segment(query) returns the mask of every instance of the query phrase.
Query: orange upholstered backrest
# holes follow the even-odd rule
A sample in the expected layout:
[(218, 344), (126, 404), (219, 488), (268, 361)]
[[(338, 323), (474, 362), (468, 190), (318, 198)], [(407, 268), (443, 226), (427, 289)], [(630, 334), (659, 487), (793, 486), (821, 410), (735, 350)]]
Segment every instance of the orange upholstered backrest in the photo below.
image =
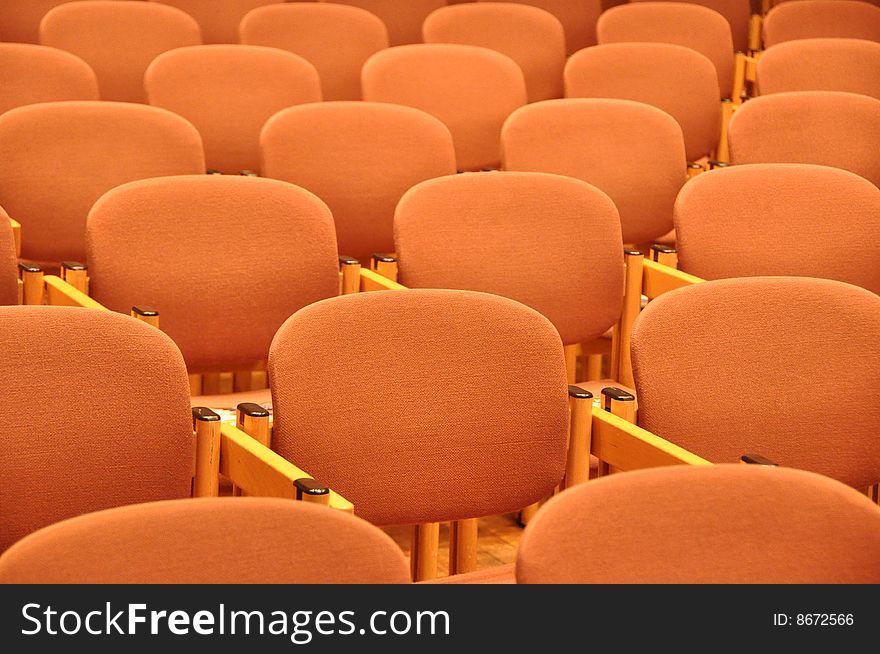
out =
[(332, 216), (326, 206), (310, 192), (280, 181), (238, 176), (199, 175), (160, 178), (131, 183), (112, 190), (97, 201), (88, 218), (87, 237), (92, 296), (110, 309), (127, 313), (133, 305), (148, 305), (160, 311), (162, 329), (175, 340), (190, 368), (254, 363), (266, 359), (273, 334), (289, 316), (304, 305), (338, 294), (338, 264)]
[(120, 184), (137, 179), (166, 175), (199, 173), (205, 170), (201, 140), (195, 128), (182, 118), (164, 110), (143, 105), (105, 102), (61, 102), (31, 105), (11, 110), (0, 116), (0, 204), (25, 227), (27, 235), (23, 240), (23, 257), (31, 260), (57, 263), (66, 259), (83, 260), (85, 256), (85, 220), (91, 206), (104, 192)]
[(194, 455), (188, 382), (183, 360), (173, 342), (158, 330), (132, 318), (107, 311), (56, 307), (0, 307), (0, 395), (5, 399), (0, 414), (2, 477), (0, 484), (0, 551), (37, 528), (83, 513), (132, 503), (186, 497), (190, 494)]
[(40, 22), (45, 14), (51, 9), (70, 0), (3, 0), (0, 4), (0, 42), (19, 42), (35, 44), (39, 43), (39, 30)]
[[(683, 3), (700, 5), (718, 12), (727, 20), (732, 32), (734, 50), (744, 51), (748, 50), (748, 45), (751, 11), (750, 0), (675, 0)], [(629, 0), (633, 2), (656, 1), (654, 0)]]
[(861, 94), (880, 99), (880, 43), (860, 39), (818, 38), (783, 42), (764, 51), (757, 65), (757, 75), (760, 93), (765, 94), (795, 91), (841, 91)]
[(50, 526), (29, 536), (0, 557), (0, 583), (250, 584), (409, 583), (408, 565), (402, 552), (392, 539), (379, 529), (354, 516), (309, 503), (269, 498), (201, 498), (147, 503), (88, 514)]
[(847, 0), (810, 0), (795, 2), (784, 2), (772, 8), (763, 21), (763, 32), (764, 46), (768, 48), (782, 42), (800, 39), (828, 37), (849, 38), (880, 41), (880, 8), (863, 1)]
[(241, 41), (246, 44), (274, 47), (287, 50), (301, 56), (314, 65), (320, 76), (323, 100), (361, 100), (360, 72), (365, 61), (374, 53), (388, 47), (388, 35), (384, 23), (375, 15), (362, 9), (343, 5), (312, 3), (274, 4), (256, 9), (246, 15), (241, 24)]
[(293, 107), (281, 112), (268, 121), (261, 135), (262, 167), (264, 175), (294, 183), (310, 190), (327, 203), (333, 213), (340, 253), (366, 261), (374, 252), (391, 252), (394, 246), (392, 232), (394, 210), (401, 196), (412, 186), (421, 181), (455, 172), (455, 156), (450, 131), (436, 118), (418, 110), (396, 105), (360, 102), (326, 102)]
[(602, 5), (600, 0), (477, 0), (481, 2), (488, 1), (512, 2), (529, 5), (543, 9), (553, 14), (561, 23), (565, 29), (567, 54), (571, 54), (579, 49), (596, 44), (596, 22), (602, 11)]
[(616, 43), (587, 48), (570, 57), (565, 68), (566, 97), (611, 98), (626, 99), (653, 105), (673, 116), (682, 127), (688, 160), (694, 161), (708, 155), (717, 144), (720, 135), (721, 115), (719, 102), (720, 90), (715, 66), (709, 59), (697, 51), (678, 45), (654, 43)]
[(338, 4), (351, 5), (369, 11), (379, 17), (386, 25), (391, 46), (417, 43), (421, 43), (421, 27), (426, 17), (433, 11), (446, 5), (445, 0), (406, 0), (402, 2), (398, 0), (318, 0), (322, 2), (332, 2)]
[(831, 166), (845, 169), (864, 177), (876, 185), (880, 185), (880, 99), (852, 93), (825, 91), (805, 91), (774, 94), (755, 98), (744, 104), (732, 117), (729, 132), (731, 164), (758, 163), (806, 163)]
[(726, 19), (718, 12), (696, 4), (677, 2), (638, 2), (614, 7), (603, 13), (597, 24), (598, 41), (602, 44), (630, 42), (650, 42), (675, 44), (694, 49), (707, 57), (715, 65), (722, 98), (731, 97), (734, 74), (734, 52), (730, 26)]
[(792, 469), (737, 465), (720, 465), (708, 467), (673, 466), (618, 474), (577, 486), (552, 499), (526, 528), (517, 558), (517, 582), (523, 583), (802, 584), (880, 583), (880, 509), (862, 494), (822, 475)]
[(512, 59), (496, 51), (476, 46), (425, 44), (391, 48), (373, 55), (365, 64), (362, 73), (364, 100), (399, 104), (417, 108), (432, 114), (444, 122), (452, 133), (455, 144), (458, 167), (463, 170), (498, 167), (500, 160), (499, 143), (501, 127), (508, 115), (526, 102), (526, 89), (522, 71)]
[(297, 312), (281, 327), (272, 345), (268, 367), (273, 397), (273, 449), (301, 465), (356, 504), (359, 516), (378, 524), (403, 524), (452, 520), (508, 512), (531, 503), (551, 492), (562, 476), (566, 454), (567, 409), (565, 365), (561, 341), (553, 325), (540, 314), (512, 300), (493, 295), (455, 290), (402, 290), (348, 295), (313, 304)]
[(146, 72), (145, 84), (150, 104), (168, 109), (186, 118), (196, 126), (203, 138), (208, 167), (232, 174), (245, 170), (259, 171), (259, 133), (266, 121), (277, 112), (292, 105), (321, 101), (320, 79), (314, 67), (302, 57), (279, 49), (256, 46), (228, 45), (210, 45), (178, 49), (157, 57)]
[(191, 17), (175, 8), (141, 2), (124, 2), (112, 0), (83, 0), (62, 5), (50, 11), (42, 21), (40, 29), (40, 43), (71, 52), (86, 61), (96, 73), (102, 99), (129, 102), (145, 102), (146, 98), (143, 85), (144, 72), (156, 56), (170, 49), (202, 43), (199, 27)]
[(0, 206), (0, 305), (14, 305), (18, 303), (17, 260), (14, 237), (9, 217)]
[(423, 27), (425, 43), (451, 43), (486, 47), (501, 52), (515, 61), (523, 71), (527, 88), (529, 102), (561, 97), (563, 93), (562, 75), (566, 56), (564, 31), (560, 22), (551, 13), (530, 6), (510, 3), (496, 3), (490, 4), (473, 3), (443, 8), (431, 14), (425, 22)]
[(284, 0), (149, 0), (159, 3), (176, 7), (191, 15), (199, 23), (205, 44), (229, 44), (238, 42), (239, 31), (239, 25), (242, 19), (250, 10), (263, 6), (277, 3)]
[(0, 43), (0, 113), (19, 106), (41, 102), (72, 100), (97, 100), (99, 96), (96, 76), (87, 63), (70, 53), (53, 48), (21, 43)]
[(618, 212), (609, 197), (593, 186), (569, 177), (537, 173), (497, 172), (460, 174), (427, 181), (412, 188), (402, 199), (395, 214), (395, 250), (399, 259), (399, 281), (409, 287), (467, 289), (497, 294), (522, 302), (546, 316), (556, 326), (564, 344), (576, 344), (598, 338), (619, 320), (622, 303), (623, 259)]
[(677, 193), (685, 181), (686, 159), (681, 128), (671, 116), (652, 106), (624, 100), (604, 99), (569, 99), (547, 101), (526, 106), (513, 113), (503, 127), (502, 137), (505, 170), (548, 172), (579, 178), (599, 188), (613, 200), (619, 211), (624, 242), (641, 243), (661, 236), (672, 228), (672, 208)]
[(704, 279), (768, 275), (791, 275), (837, 279), (880, 293), (880, 190), (864, 178), (838, 168), (801, 164), (752, 164), (719, 169), (690, 181), (682, 190), (676, 202), (674, 218), (676, 230), (679, 268)]
[(862, 490), (880, 480), (880, 441), (877, 437), (880, 409), (880, 297), (867, 290), (837, 281), (798, 277), (750, 277), (705, 282), (661, 295), (651, 302), (636, 321), (632, 338), (632, 355), (641, 426), (713, 462), (735, 462), (746, 453), (762, 454), (779, 464), (819, 472)]

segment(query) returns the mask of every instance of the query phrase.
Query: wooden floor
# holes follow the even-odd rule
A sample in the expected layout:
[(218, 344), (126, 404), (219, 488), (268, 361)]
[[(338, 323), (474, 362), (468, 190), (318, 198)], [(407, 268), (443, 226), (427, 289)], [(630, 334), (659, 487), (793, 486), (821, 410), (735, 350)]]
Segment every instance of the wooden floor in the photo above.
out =
[[(518, 546), (523, 530), (516, 522), (516, 513), (483, 518), (479, 519), (479, 534), (477, 558), (478, 569), (482, 569), (514, 562)], [(440, 548), (438, 566), (438, 575), (443, 576), (448, 575), (449, 565), (449, 533), (448, 524), (442, 524), (440, 531)], [(411, 534), (412, 528), (408, 526), (396, 527), (383, 528), (405, 552), (409, 556)]]

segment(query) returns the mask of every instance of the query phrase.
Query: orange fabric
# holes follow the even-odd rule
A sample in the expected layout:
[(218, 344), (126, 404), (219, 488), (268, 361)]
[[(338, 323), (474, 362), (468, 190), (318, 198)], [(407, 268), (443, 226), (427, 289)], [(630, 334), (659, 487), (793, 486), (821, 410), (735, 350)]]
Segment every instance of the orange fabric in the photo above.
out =
[(0, 552), (30, 532), (63, 519), (96, 510), (146, 501), (187, 497), (190, 493), (194, 450), (187, 378), (183, 360), (172, 340), (158, 330), (132, 318), (106, 311), (56, 307), (0, 307), (0, 395), (5, 399), (0, 418), (2, 480), (0, 486)]
[(0, 204), (24, 226), (23, 257), (30, 260), (48, 262), (85, 259), (85, 219), (92, 204), (107, 190), (132, 180), (165, 175), (202, 173), (205, 169), (201, 140), (196, 130), (182, 118), (164, 110), (143, 105), (103, 102), (63, 102), (32, 105), (11, 110), (0, 116)]
[(0, 4), (0, 42), (19, 42), (35, 44), (39, 43), (39, 28), (41, 19), (51, 9), (70, 0), (3, 0)]
[[(749, 0), (676, 0), (677, 2), (700, 5), (720, 13), (728, 22), (731, 28), (734, 50), (745, 52), (748, 48), (751, 8)], [(654, 0), (629, 0), (633, 2), (656, 1)]]
[(688, 160), (693, 161), (709, 154), (717, 144), (720, 135), (721, 115), (719, 100), (720, 93), (717, 73), (711, 61), (697, 51), (677, 45), (652, 43), (618, 43), (590, 47), (570, 57), (565, 69), (566, 97), (611, 98), (626, 99), (653, 105), (666, 112), (678, 121), (682, 128)]
[(595, 187), (569, 177), (536, 173), (498, 172), (461, 174), (422, 182), (406, 193), (397, 208), (395, 219), (395, 251), (399, 259), (399, 281), (407, 287), (468, 289), (502, 295), (526, 304), (548, 318), (557, 328), (564, 344), (576, 344), (597, 338), (618, 321), (622, 307), (623, 261), (619, 215), (611, 199)]
[(407, 561), (392, 539), (377, 528), (350, 514), (307, 503), (268, 498), (202, 498), (150, 503), (123, 507), (82, 516), (46, 528), (24, 539), (0, 557), (0, 584), (64, 583), (69, 584), (321, 584), (410, 583)]
[(805, 91), (773, 94), (755, 98), (743, 104), (731, 119), (729, 130), (730, 157), (733, 164), (761, 163), (800, 163), (833, 166), (854, 172), (880, 187), (880, 100), (858, 94), (827, 91)]
[(841, 91), (861, 94), (880, 99), (880, 43), (857, 39), (826, 38), (822, 39), (805, 39), (783, 42), (764, 51), (757, 65), (757, 77), (761, 95), (797, 91)]
[(831, 479), (798, 470), (739, 465), (703, 467), (674, 466), (616, 474), (575, 487), (552, 499), (535, 517), (525, 531), (519, 551), (516, 571), (518, 583), (615, 584), (623, 583), (702, 584), (847, 584), (880, 582), (880, 510), (867, 497)]
[(391, 48), (373, 55), (365, 64), (362, 73), (364, 100), (398, 104), (414, 107), (430, 113), (446, 124), (454, 138), (458, 167), (462, 170), (477, 170), (483, 168), (497, 168), (500, 163), (499, 140), (502, 123), (514, 110), (526, 103), (526, 89), (522, 71), (512, 59), (494, 50), (474, 46), (425, 44)]
[(602, 14), (596, 26), (599, 44), (635, 42), (671, 43), (694, 49), (707, 57), (715, 65), (722, 98), (731, 98), (734, 75), (734, 52), (730, 26), (726, 19), (718, 12), (696, 4), (673, 2), (641, 2), (612, 8)]
[(0, 86), (3, 90), (0, 96), (0, 113), (19, 106), (41, 102), (72, 100), (98, 100), (97, 79), (88, 64), (72, 54), (52, 48), (28, 44), (10, 43), (0, 43)]
[(352, 294), (315, 303), (297, 312), (281, 328), (272, 344), (268, 367), (273, 399), (274, 422), (272, 447), (351, 500), (360, 516), (376, 524), (399, 524), (446, 521), (515, 511), (551, 493), (564, 472), (567, 434), (567, 388), (562, 344), (553, 325), (538, 313), (505, 297), (465, 291), (437, 290), (406, 290)]
[(238, 176), (201, 175), (160, 178), (135, 182), (114, 189), (98, 200), (87, 218), (87, 237), (91, 296), (112, 310), (127, 313), (133, 305), (147, 305), (159, 310), (161, 329), (175, 340), (191, 370), (206, 366), (246, 364), (266, 359), (273, 334), (292, 313), (311, 302), (338, 294), (338, 263), (332, 216), (328, 208), (310, 192), (280, 181)]
[(279, 49), (256, 46), (228, 45), (211, 45), (178, 49), (157, 57), (147, 70), (145, 84), (150, 104), (171, 110), (189, 120), (199, 131), (204, 142), (207, 166), (233, 175), (245, 170), (259, 171), (259, 133), (266, 121), (279, 111), (293, 105), (321, 101), (320, 79), (314, 67), (302, 57)]
[(421, 27), (426, 17), (433, 11), (446, 5), (445, 0), (406, 0), (402, 2), (398, 0), (319, 0), (319, 2), (332, 2), (336, 4), (351, 5), (368, 11), (379, 17), (387, 27), (390, 44), (394, 46), (408, 44), (420, 43), (422, 39)]
[(880, 294), (880, 189), (853, 173), (830, 167), (793, 164), (752, 164), (719, 169), (693, 179), (682, 190), (675, 205), (674, 220), (676, 226), (679, 269), (706, 279), (768, 275), (791, 275), (829, 278), (854, 284)]
[(668, 232), (672, 227), (672, 209), (675, 197), (685, 180), (686, 160), (681, 128), (671, 116), (652, 106), (624, 100), (604, 99), (569, 99), (547, 101), (526, 106), (513, 113), (504, 126), (502, 138), (505, 170), (536, 171), (566, 175), (581, 179), (599, 188), (613, 200), (619, 211), (624, 242), (637, 243), (649, 241)]
[(203, 37), (203, 42), (207, 44), (231, 44), (238, 43), (240, 22), (247, 13), (256, 8), (277, 3), (284, 0), (150, 0), (150, 1), (173, 6), (191, 15), (199, 23)]
[(18, 304), (17, 259), (15, 248), (14, 237), (9, 217), (0, 206), (0, 305), (13, 305)]
[(144, 74), (149, 64), (158, 55), (171, 49), (202, 43), (199, 27), (191, 17), (174, 8), (142, 2), (123, 2), (111, 0), (84, 0), (65, 4), (50, 11), (42, 21), (40, 29), (40, 40), (43, 45), (51, 46), (73, 53), (89, 64), (97, 75), (101, 99), (128, 102), (145, 102), (146, 97), (143, 84)]
[(376, 16), (367, 11), (355, 7), (315, 3), (272, 4), (250, 12), (241, 23), (241, 41), (245, 44), (280, 48), (301, 56), (314, 65), (320, 76), (323, 100), (361, 100), (360, 73), (364, 62), (374, 53), (388, 47), (388, 36), (384, 23)]
[(571, 54), (580, 49), (596, 43), (596, 22), (602, 11), (602, 6), (600, 0), (479, 0), (477, 1), (510, 2), (534, 6), (552, 13), (561, 23), (565, 29), (567, 54)]
[(745, 453), (758, 453), (782, 465), (819, 472), (862, 490), (880, 481), (880, 440), (876, 439), (880, 416), (880, 298), (870, 291), (837, 281), (797, 277), (752, 277), (705, 282), (662, 295), (648, 304), (635, 323), (632, 339), (632, 358), (639, 401), (639, 425), (713, 462), (735, 462)]
[(786, 2), (773, 7), (764, 18), (763, 25), (763, 36), (765, 49), (789, 40), (826, 37), (848, 38), (880, 41), (880, 9), (866, 2), (851, 0), (808, 0), (795, 2)]
[(473, 4), (445, 8), (435, 11), (425, 21), (423, 29), (425, 43), (450, 43), (486, 47), (507, 55), (519, 65), (524, 74), (529, 102), (562, 97), (563, 92), (562, 75), (566, 57), (564, 30), (560, 22), (551, 13), (529, 6), (509, 3)]
[(295, 107), (282, 111), (268, 121), (261, 135), (262, 167), (264, 175), (294, 183), (310, 190), (327, 203), (333, 214), (336, 227), (339, 253), (366, 261), (374, 252), (390, 252), (394, 249), (392, 229), (395, 206), (407, 189), (421, 181), (455, 172), (455, 157), (450, 131), (437, 119), (423, 112), (407, 107), (385, 104), (358, 102), (326, 102)]

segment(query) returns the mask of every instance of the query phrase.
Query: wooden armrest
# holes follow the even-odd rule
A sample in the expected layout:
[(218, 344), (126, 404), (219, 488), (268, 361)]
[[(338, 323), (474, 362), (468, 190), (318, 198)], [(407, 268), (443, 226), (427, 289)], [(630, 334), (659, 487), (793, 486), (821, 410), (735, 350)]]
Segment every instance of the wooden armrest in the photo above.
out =
[(54, 306), (70, 306), (97, 309), (100, 310), (108, 310), (104, 306), (70, 284), (66, 282), (59, 277), (54, 275), (46, 275), (44, 279), (47, 292), (47, 304)]
[(364, 292), (386, 290), (407, 290), (405, 286), (389, 279), (381, 274), (372, 270), (360, 268), (360, 290)]
[(591, 452), (603, 462), (622, 471), (670, 465), (712, 465), (710, 462), (628, 421), (601, 408), (594, 406), (592, 414)]
[(13, 234), (16, 257), (19, 258), (21, 257), (21, 224), (14, 219), (10, 218), (10, 222)]
[[(305, 487), (309, 485), (310, 475), (273, 451), (262, 445), (249, 435), (230, 424), (224, 422), (221, 426), (220, 453), (220, 473), (230, 478), (235, 485), (243, 490), (250, 496), (263, 496), (293, 499), (305, 499), (303, 495), (309, 492)], [(353, 504), (332, 490), (329, 494), (329, 507), (353, 513)]]
[(645, 260), (643, 264), (643, 273), (642, 280), (643, 284), (642, 293), (651, 300), (667, 292), (706, 281), (700, 278), (651, 260)]

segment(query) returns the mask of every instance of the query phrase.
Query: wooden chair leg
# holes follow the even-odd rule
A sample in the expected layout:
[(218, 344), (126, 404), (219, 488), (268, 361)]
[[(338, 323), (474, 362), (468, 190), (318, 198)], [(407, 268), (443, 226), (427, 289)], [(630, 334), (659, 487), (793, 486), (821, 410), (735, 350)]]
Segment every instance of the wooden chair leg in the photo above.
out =
[[(615, 387), (607, 387), (602, 390), (602, 395), (603, 409), (631, 423), (636, 424), (637, 420), (636, 415), (636, 405), (635, 396), (628, 392)], [(606, 465), (601, 472), (604, 474), (610, 474), (621, 471), (615, 467)]]
[(361, 267), (360, 263), (357, 259), (346, 256), (339, 256), (340, 272), (340, 295), (356, 293), (360, 291), (360, 273)]
[(565, 346), (564, 351), (566, 368), (569, 384), (573, 384), (577, 383), (577, 365), (579, 354), (579, 345), (578, 344)]
[(644, 256), (642, 252), (634, 250), (625, 250), (625, 263), (626, 267), (625, 278), (624, 304), (620, 319), (614, 329), (614, 338), (616, 346), (612, 353), (612, 363), (611, 374), (612, 378), (628, 386), (633, 386), (633, 379), (630, 352), (632, 327), (641, 309), (641, 300)]
[(411, 572), (413, 581), (422, 581), (436, 578), (439, 547), (439, 523), (427, 523), (413, 526), (411, 549)]
[(233, 383), (233, 388), (234, 392), (244, 392), (252, 390), (252, 371), (248, 370), (241, 371), (234, 372)]
[(206, 407), (193, 407), (192, 412), (196, 446), (195, 469), (193, 483), (193, 497), (217, 497), (219, 493), (219, 480), (221, 433), (221, 424), (219, 415)]
[(22, 304), (27, 305), (42, 305), (45, 290), (44, 273), (41, 267), (34, 264), (24, 263), (19, 263), (19, 276), (22, 283)]
[(586, 359), (586, 381), (597, 381), (602, 379), (603, 356), (600, 354), (589, 354)]
[(371, 256), (370, 268), (375, 272), (394, 282), (398, 282), (398, 262), (396, 256), (389, 254), (376, 253)]
[(202, 395), (202, 374), (189, 374), (190, 394), (193, 398), (197, 396)]
[(216, 395), (221, 393), (221, 382), (220, 373), (204, 373), (202, 376), (202, 394), (207, 395)]
[(475, 571), (477, 566), (478, 518), (455, 521), (450, 524), (450, 540), (449, 544), (450, 564), (450, 575), (459, 574)]
[(564, 488), (569, 488), (589, 480), (592, 424), (593, 394), (576, 386), (569, 386), (569, 395), (570, 414), (569, 421), (569, 442), (566, 469), (564, 481)]

